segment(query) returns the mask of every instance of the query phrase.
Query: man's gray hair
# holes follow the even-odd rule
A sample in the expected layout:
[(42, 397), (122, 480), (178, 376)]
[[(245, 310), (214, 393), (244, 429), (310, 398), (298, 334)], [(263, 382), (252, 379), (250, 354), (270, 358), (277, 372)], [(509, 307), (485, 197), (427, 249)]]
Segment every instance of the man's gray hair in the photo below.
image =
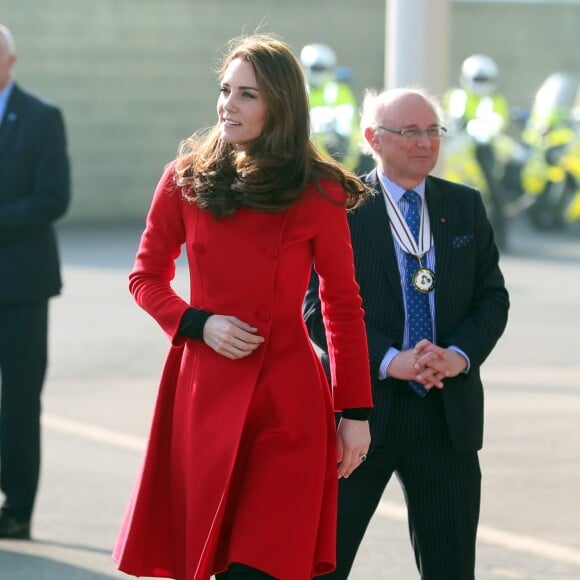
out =
[(0, 23), (0, 37), (3, 37), (6, 43), (6, 45), (10, 54), (16, 54), (16, 49), (13, 37), (9, 29), (4, 25)]

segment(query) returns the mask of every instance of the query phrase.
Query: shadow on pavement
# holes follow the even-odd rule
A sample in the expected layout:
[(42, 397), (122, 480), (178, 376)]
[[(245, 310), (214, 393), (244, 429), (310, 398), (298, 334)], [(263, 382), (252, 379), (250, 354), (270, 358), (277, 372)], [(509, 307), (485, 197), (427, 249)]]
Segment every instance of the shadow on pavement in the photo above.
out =
[(45, 540), (39, 540), (33, 539), (32, 541), (34, 545), (41, 546), (45, 546), (69, 549), (72, 550), (85, 552), (98, 554), (111, 555), (111, 549), (98, 548), (96, 547), (78, 544)]
[[(1, 575), (4, 580), (52, 580), (56, 579), (63, 580), (111, 580), (113, 576), (88, 570), (84, 568), (58, 561), (45, 556), (39, 556), (31, 554), (25, 554), (8, 551), (0, 548), (0, 570), (3, 571)], [(10, 571), (10, 577), (4, 576), (6, 571)]]
[(57, 233), (63, 264), (67, 266), (79, 266), (93, 268), (110, 268), (122, 270), (128, 272), (133, 263), (144, 224), (127, 223), (123, 224), (80, 225), (58, 224)]

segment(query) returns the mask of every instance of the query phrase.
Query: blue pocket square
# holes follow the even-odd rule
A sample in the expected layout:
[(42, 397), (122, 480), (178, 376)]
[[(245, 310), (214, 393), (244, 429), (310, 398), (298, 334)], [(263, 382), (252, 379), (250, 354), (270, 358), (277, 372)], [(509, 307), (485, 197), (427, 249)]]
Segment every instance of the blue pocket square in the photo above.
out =
[(452, 247), (457, 249), (467, 247), (471, 243), (474, 238), (474, 234), (470, 234), (466, 235), (461, 235), (453, 237), (452, 242)]

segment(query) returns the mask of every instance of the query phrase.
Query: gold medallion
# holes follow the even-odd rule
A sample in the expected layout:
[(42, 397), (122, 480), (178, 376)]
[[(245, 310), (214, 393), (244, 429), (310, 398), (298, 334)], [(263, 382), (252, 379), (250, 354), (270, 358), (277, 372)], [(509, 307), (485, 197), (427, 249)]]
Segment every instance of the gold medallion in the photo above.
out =
[(435, 275), (433, 271), (427, 268), (421, 267), (414, 273), (413, 278), (413, 284), (416, 289), (421, 292), (426, 293), (430, 292), (434, 288), (435, 284)]

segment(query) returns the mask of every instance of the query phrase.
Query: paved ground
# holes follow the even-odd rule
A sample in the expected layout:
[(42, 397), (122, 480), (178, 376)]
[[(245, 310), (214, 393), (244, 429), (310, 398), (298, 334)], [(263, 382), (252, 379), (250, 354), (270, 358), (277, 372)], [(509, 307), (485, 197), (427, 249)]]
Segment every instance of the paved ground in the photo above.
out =
[[(117, 227), (105, 229), (62, 227), (61, 232), (66, 290), (51, 306), (51, 365), (44, 398), (44, 464), (32, 542), (0, 541), (0, 580), (104, 580), (127, 577), (116, 572), (109, 555), (128, 494), (140, 462), (158, 378), (167, 345), (156, 324), (137, 308), (127, 292), (127, 277), (138, 240), (140, 227)], [(580, 230), (540, 236), (521, 221), (514, 224), (510, 250), (502, 260), (513, 302), (508, 330), (485, 367), (487, 412), (485, 446), (481, 456), (484, 476), (477, 579), (571, 580), (580, 578), (580, 428)], [(417, 578), (408, 541), (403, 502), (397, 483), (393, 480), (372, 523), (351, 576), (352, 580), (375, 578), (411, 580)], [(177, 289), (186, 289), (180, 277)]]

